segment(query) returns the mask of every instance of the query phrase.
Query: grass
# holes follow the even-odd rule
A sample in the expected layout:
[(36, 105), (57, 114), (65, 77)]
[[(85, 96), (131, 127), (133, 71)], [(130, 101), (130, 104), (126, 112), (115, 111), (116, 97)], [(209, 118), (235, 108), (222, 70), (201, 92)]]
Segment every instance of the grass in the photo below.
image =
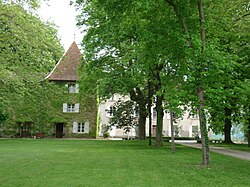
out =
[(222, 143), (218, 143), (216, 144), (210, 144), (213, 146), (219, 147), (223, 147), (231, 149), (233, 149), (237, 150), (250, 152), (250, 146), (249, 148), (247, 144), (228, 144)]
[(170, 153), (170, 144), (166, 143), (164, 148), (158, 149), (148, 146), (146, 141), (114, 141), (82, 140), (54, 140), (42, 139), (38, 140), (30, 139), (0, 139), (0, 186), (8, 187), (13, 186), (34, 186), (38, 187), (51, 186), (69, 187), (80, 186), (94, 187), (131, 186), (141, 187), (176, 186), (249, 186), (250, 182), (249, 172), (250, 162), (228, 157), (211, 152), (212, 162), (208, 168), (201, 167), (201, 150), (191, 148), (177, 145), (177, 153)]

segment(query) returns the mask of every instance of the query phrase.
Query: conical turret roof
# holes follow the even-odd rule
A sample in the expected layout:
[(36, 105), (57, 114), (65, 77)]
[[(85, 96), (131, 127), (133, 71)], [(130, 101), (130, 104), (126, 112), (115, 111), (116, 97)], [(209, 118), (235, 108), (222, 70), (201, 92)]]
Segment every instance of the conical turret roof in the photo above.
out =
[(80, 50), (75, 42), (73, 42), (67, 51), (56, 65), (52, 71), (46, 78), (47, 79), (51, 81), (75, 81), (78, 79), (77, 76), (77, 68), (80, 63), (82, 59), (82, 56)]

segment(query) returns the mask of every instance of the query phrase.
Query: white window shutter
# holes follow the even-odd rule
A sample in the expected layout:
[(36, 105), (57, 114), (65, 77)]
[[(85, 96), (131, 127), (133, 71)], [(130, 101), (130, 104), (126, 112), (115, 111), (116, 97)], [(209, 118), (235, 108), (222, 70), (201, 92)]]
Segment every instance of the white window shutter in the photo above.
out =
[(79, 93), (79, 84), (75, 84), (75, 93)]
[(76, 103), (75, 106), (75, 112), (78, 113), (79, 111), (79, 103)]
[(77, 122), (73, 122), (73, 133), (77, 133), (78, 131), (78, 123)]
[(71, 93), (73, 93), (73, 88), (71, 84), (68, 88), (68, 92)]
[(172, 119), (170, 117), (170, 113), (167, 113), (166, 115), (168, 120)]
[(66, 113), (67, 111), (67, 103), (63, 103), (63, 112)]
[(89, 122), (85, 122), (84, 125), (84, 133), (89, 133)]

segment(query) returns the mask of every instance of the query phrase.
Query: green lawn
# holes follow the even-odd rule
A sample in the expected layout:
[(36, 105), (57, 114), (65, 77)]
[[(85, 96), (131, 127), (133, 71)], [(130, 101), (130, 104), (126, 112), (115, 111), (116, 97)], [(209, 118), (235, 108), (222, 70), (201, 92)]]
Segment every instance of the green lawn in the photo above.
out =
[(110, 187), (125, 186), (143, 187), (170, 186), (232, 186), (250, 186), (250, 175), (249, 177), (250, 162), (212, 153), (212, 163), (210, 167), (204, 168), (200, 166), (201, 158), (201, 150), (185, 147), (178, 145), (175, 155), (169, 151), (171, 145), (167, 143), (164, 148), (158, 149), (148, 146), (146, 141), (113, 141), (81, 140), (51, 140), (43, 139), (39, 140), (31, 139), (0, 139), (0, 186), (6, 187), (11, 186), (17, 187), (24, 186), (40, 187), (54, 186), (63, 187), (84, 186), (88, 187), (93, 186), (106, 186)]

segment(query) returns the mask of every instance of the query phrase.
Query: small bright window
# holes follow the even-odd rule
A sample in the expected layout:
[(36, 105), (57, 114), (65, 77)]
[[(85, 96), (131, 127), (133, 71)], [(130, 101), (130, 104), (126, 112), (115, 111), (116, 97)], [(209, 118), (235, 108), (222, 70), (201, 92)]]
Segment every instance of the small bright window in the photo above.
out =
[(75, 104), (68, 104), (67, 107), (67, 112), (75, 112)]
[(70, 84), (69, 83), (68, 88), (69, 93), (78, 93), (79, 91), (79, 85), (77, 84)]
[(68, 113), (78, 113), (79, 111), (79, 103), (72, 104), (64, 103), (63, 104), (63, 112)]

